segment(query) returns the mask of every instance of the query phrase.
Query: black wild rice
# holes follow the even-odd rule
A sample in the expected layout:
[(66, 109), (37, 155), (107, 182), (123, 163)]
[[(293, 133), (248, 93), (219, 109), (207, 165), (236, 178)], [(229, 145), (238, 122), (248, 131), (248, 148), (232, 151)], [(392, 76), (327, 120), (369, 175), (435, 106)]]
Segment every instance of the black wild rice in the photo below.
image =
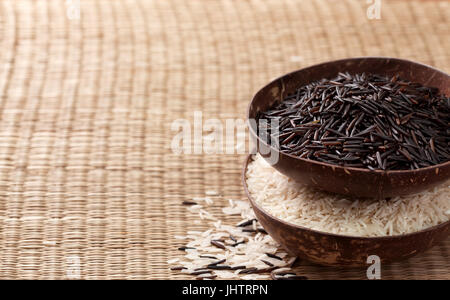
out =
[(213, 270), (231, 270), (231, 267), (229, 266), (223, 265), (219, 265), (211, 264), (213, 265), (208, 265), (207, 268)]
[(215, 246), (221, 249), (226, 249), (224, 245), (218, 240), (211, 240), (210, 243)]
[(235, 247), (241, 244), (244, 244), (246, 242), (244, 241), (239, 241), (241, 242), (237, 242), (231, 245), (233, 247)]
[[(438, 89), (403, 80), (397, 76), (391, 77), (376, 75), (339, 73), (337, 77), (331, 80), (325, 79), (301, 87), (265, 112), (258, 114), (258, 120), (266, 119), (268, 126), (259, 130), (259, 135), (282, 152), (299, 157), (343, 166), (367, 168), (373, 170), (399, 170), (416, 169), (443, 163), (450, 160), (450, 98), (440, 94)], [(278, 143), (273, 143), (273, 138), (278, 138)]]
[(242, 270), (237, 273), (239, 274), (250, 274), (256, 272), (258, 269), (254, 267), (250, 268), (248, 268), (242, 269)]
[(244, 266), (234, 266), (236, 267), (232, 267), (231, 270), (243, 270), (247, 268)]
[(268, 257), (276, 259), (281, 261), (284, 260), (280, 257), (274, 254), (268, 253), (265, 254), (268, 256)]
[(267, 231), (262, 228), (257, 228), (256, 230), (254, 229), (243, 229), (242, 232), (255, 233), (259, 233), (268, 234)]
[(200, 258), (217, 259), (217, 257), (209, 255), (199, 255)]
[(191, 247), (179, 247), (178, 250), (183, 251), (191, 249), (191, 250), (195, 250), (197, 248)]
[(227, 260), (223, 259), (220, 259), (222, 260), (219, 260), (215, 262), (208, 265), (209, 266), (218, 265), (223, 263)]
[(195, 271), (190, 273), (190, 275), (196, 275), (209, 274), (213, 272), (211, 270), (207, 270), (201, 269), (202, 270)]
[(271, 267), (275, 266), (271, 263), (265, 260), (261, 260), (262, 262)]
[(279, 271), (275, 269), (270, 274), (271, 278), (274, 280), (308, 280), (308, 277), (304, 276), (298, 275), (294, 272), (290, 271)]
[(169, 269), (173, 271), (188, 269), (186, 267), (180, 266), (176, 266), (178, 267), (173, 267)]

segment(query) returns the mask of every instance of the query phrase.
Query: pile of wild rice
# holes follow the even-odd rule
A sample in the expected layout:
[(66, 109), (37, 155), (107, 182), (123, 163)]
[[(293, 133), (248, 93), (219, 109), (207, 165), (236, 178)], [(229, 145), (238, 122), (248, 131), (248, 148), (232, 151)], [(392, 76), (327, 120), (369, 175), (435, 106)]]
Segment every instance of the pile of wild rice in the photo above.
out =
[[(450, 98), (440, 94), (438, 89), (399, 79), (397, 76), (390, 78), (378, 75), (340, 73), (337, 77), (331, 80), (325, 79), (301, 87), (258, 117), (260, 124), (259, 136), (285, 153), (304, 158), (343, 166), (385, 170), (416, 169), (442, 163), (450, 160)], [(263, 119), (268, 125), (261, 125)]]
[(316, 190), (300, 185), (277, 171), (272, 167), (258, 154), (248, 166), (247, 175), (247, 183), (250, 194), (265, 211), (272, 215), (288, 222), (319, 231), (345, 235), (371, 237), (400, 235), (419, 231), (450, 220), (450, 181), (430, 190), (413, 195), (392, 198), (388, 200), (357, 199)]
[[(167, 262), (172, 265), (171, 270), (191, 275), (198, 279), (242, 279), (252, 280), (259, 279), (296, 280), (306, 279), (306, 277), (297, 275), (290, 269), (297, 258), (288, 255), (265, 231), (257, 222), (248, 201), (237, 201), (229, 200), (229, 206), (222, 209), (224, 215), (239, 216), (242, 220), (235, 225), (224, 224), (207, 211), (207, 206), (214, 204), (211, 197), (195, 198), (191, 201), (186, 201), (182, 203), (188, 206), (188, 211), (198, 215), (202, 221), (215, 220), (209, 224), (211, 228), (203, 232), (197, 231), (188, 231), (186, 236), (174, 236), (180, 243), (179, 251), (184, 252), (184, 257), (171, 259)], [(208, 194), (213, 196), (213, 191)]]

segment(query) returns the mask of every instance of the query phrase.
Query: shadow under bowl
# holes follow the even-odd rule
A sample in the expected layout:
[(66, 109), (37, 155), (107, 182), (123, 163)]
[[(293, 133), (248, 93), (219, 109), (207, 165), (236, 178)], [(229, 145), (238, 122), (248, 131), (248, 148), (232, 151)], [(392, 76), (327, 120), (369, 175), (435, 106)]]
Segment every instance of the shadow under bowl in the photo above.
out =
[[(385, 198), (416, 193), (440, 184), (450, 177), (450, 161), (433, 166), (412, 170), (396, 170), (386, 171), (380, 170), (372, 171), (368, 169), (340, 166), (301, 158), (284, 153), (269, 145), (258, 136), (255, 122), (249, 122), (249, 129), (251, 138), (256, 141), (257, 151), (279, 171), (285, 175), (300, 183), (331, 192), (353, 196)], [(288, 94), (292, 93), (299, 87), (324, 78), (333, 78), (340, 72), (347, 72), (351, 74), (368, 73), (390, 76), (398, 75), (403, 79), (420, 83), (425, 86), (436, 87), (443, 94), (450, 95), (450, 75), (429, 66), (406, 60), (382, 57), (363, 57), (338, 60), (312, 66), (285, 75), (271, 82), (256, 93), (248, 108), (248, 120), (256, 120), (258, 114), (271, 108), (274, 104), (283, 100)]]
[(375, 237), (359, 237), (333, 234), (314, 230), (287, 222), (273, 216), (266, 212), (262, 207), (258, 205), (250, 194), (248, 190), (246, 178), (247, 168), (252, 159), (252, 155), (249, 155), (244, 164), (242, 176), (243, 185), (247, 196), (252, 206), (258, 220), (271, 237), (281, 245), (292, 255), (323, 265), (347, 267), (356, 267), (367, 266), (367, 258), (372, 255), (377, 255), (383, 264), (409, 258), (427, 250), (446, 239), (450, 232), (450, 221), (440, 224), (418, 232), (395, 236)]

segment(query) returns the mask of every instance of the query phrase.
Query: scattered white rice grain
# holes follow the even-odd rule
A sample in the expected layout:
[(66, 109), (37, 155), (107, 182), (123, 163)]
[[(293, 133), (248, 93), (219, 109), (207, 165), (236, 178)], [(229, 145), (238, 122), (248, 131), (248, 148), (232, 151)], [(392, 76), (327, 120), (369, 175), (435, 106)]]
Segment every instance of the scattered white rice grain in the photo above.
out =
[(187, 234), (190, 235), (198, 235), (202, 233), (201, 231), (188, 231)]
[(302, 56), (291, 56), (290, 59), (291, 62), (302, 62), (304, 60)]
[(179, 258), (173, 258), (175, 259), (171, 259), (167, 261), (168, 264), (172, 264), (178, 262), (179, 260)]
[(234, 207), (226, 207), (222, 209), (222, 212), (227, 215), (239, 215), (241, 212), (240, 208), (236, 207), (232, 208)]
[(218, 196), (219, 194), (219, 192), (213, 190), (209, 190), (204, 193), (208, 196)]
[(184, 269), (180, 270), (180, 272), (185, 273), (190, 273), (194, 270), (193, 269), (187, 268), (188, 269)]
[(290, 271), (293, 269), (286, 267), (282, 268), (280, 268), (274, 271), (275, 274), (288, 271)]
[(57, 244), (56, 241), (43, 241), (42, 244), (48, 246), (55, 246)]
[(193, 206), (189, 206), (187, 209), (189, 212), (194, 213), (199, 213), (200, 211), (203, 207), (202, 205), (191, 205)]
[(208, 197), (194, 197), (192, 200), (195, 202), (202, 202), (208, 206), (213, 204), (214, 203), (213, 199), (212, 199)]
[(200, 219), (204, 220), (205, 219), (212, 220), (216, 220), (216, 219), (212, 214), (207, 211), (203, 209), (202, 208), (199, 212), (199, 215)]
[(228, 271), (215, 271), (215, 275), (216, 275), (221, 279), (238, 279), (239, 277), (235, 274), (234, 273), (227, 270)]

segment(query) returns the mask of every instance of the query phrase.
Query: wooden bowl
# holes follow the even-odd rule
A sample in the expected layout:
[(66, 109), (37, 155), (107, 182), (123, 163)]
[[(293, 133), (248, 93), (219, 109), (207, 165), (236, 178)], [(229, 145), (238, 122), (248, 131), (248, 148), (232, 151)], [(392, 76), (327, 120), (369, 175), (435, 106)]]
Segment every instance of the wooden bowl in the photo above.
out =
[[(250, 137), (256, 142), (258, 152), (269, 161), (268, 156), (272, 155), (271, 163), (277, 170), (298, 182), (331, 192), (361, 197), (376, 197), (383, 198), (416, 193), (440, 184), (450, 177), (450, 161), (436, 165), (415, 170), (398, 170), (386, 171), (380, 170), (372, 171), (368, 169), (341, 166), (300, 158), (284, 153), (269, 145), (257, 136), (255, 125), (249, 122)], [(268, 110), (275, 103), (283, 100), (286, 95), (293, 92), (299, 87), (324, 78), (333, 78), (340, 72), (348, 72), (352, 74), (365, 72), (391, 76), (398, 75), (402, 78), (425, 85), (439, 88), (440, 92), (446, 95), (450, 95), (450, 76), (443, 72), (422, 64), (400, 59), (379, 57), (364, 57), (339, 60), (320, 64), (305, 68), (285, 75), (273, 81), (258, 91), (249, 105), (248, 114), (248, 120), (255, 120), (259, 112)]]
[(376, 255), (380, 257), (382, 263), (386, 263), (412, 257), (432, 247), (445, 239), (450, 234), (450, 221), (429, 228), (424, 230), (404, 235), (380, 237), (358, 237), (326, 233), (289, 223), (270, 215), (262, 208), (258, 205), (249, 193), (246, 181), (246, 174), (248, 165), (252, 159), (252, 155), (249, 155), (244, 165), (242, 176), (243, 185), (247, 196), (252, 206), (258, 220), (271, 237), (284, 247), (286, 251), (295, 256), (323, 265), (348, 267), (363, 266), (367, 266), (367, 258), (372, 255)]

